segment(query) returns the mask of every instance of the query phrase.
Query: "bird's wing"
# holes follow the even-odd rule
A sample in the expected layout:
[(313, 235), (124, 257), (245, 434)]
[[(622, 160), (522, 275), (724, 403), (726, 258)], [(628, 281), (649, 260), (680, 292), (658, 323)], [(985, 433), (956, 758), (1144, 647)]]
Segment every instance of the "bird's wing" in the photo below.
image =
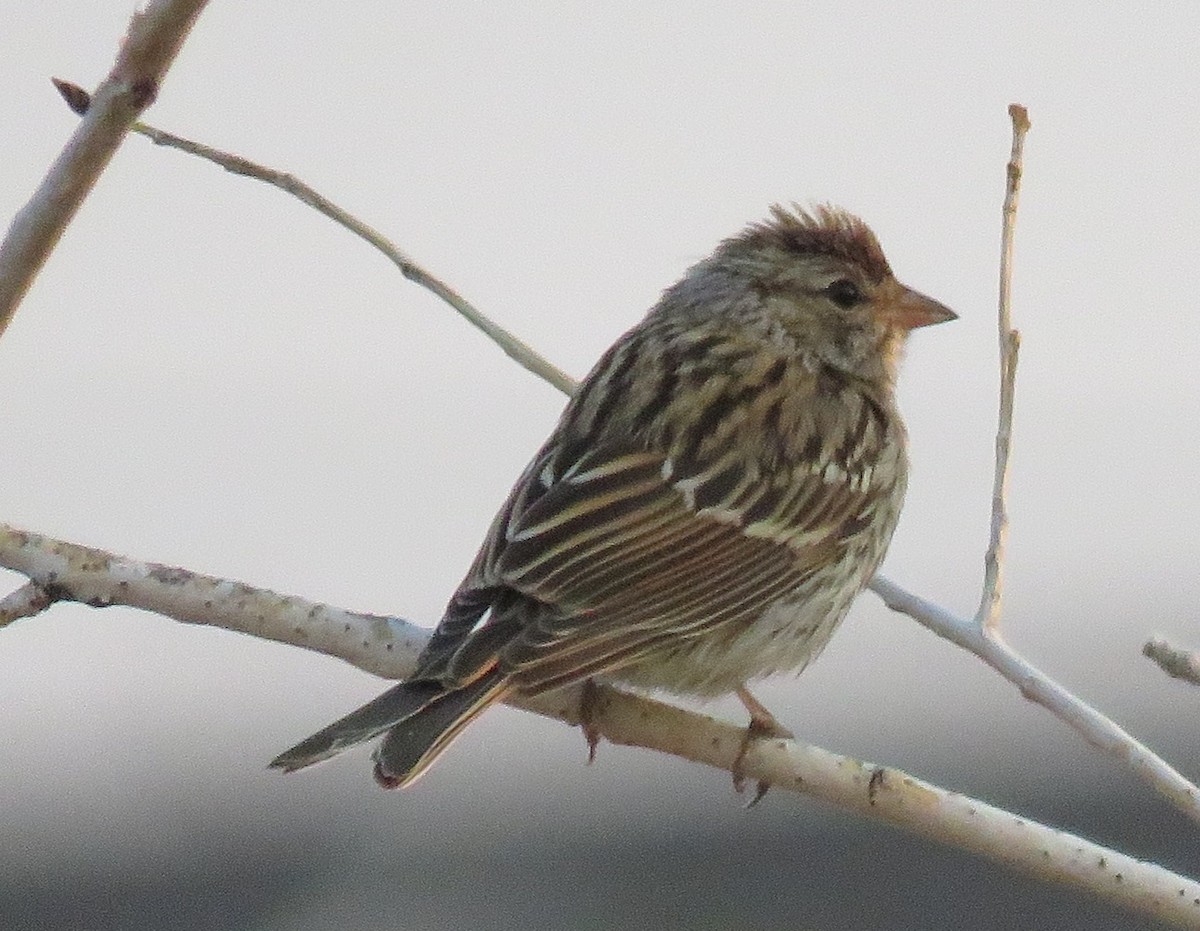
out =
[[(818, 458), (765, 476), (740, 451), (731, 449), (679, 475), (674, 460), (660, 452), (591, 449), (522, 510), (511, 514), (493, 552), (488, 574), (499, 584), (553, 610), (511, 613), (473, 634), (497, 651), (503, 665), (528, 690), (551, 688), (629, 664), (662, 644), (725, 630), (734, 635), (761, 615), (764, 605), (796, 588), (822, 567), (840, 558), (851, 535), (869, 522), (875, 496), (861, 477), (821, 463)], [(454, 666), (470, 668), (475, 650), (468, 646)]]

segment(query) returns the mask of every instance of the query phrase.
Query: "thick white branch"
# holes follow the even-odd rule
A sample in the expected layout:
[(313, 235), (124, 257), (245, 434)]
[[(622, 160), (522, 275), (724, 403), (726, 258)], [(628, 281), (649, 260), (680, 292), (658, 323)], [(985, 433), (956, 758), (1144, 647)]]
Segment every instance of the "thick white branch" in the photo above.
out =
[[(1122, 854), (1115, 854), (1090, 842), (957, 793), (948, 792), (901, 771), (847, 758), (792, 740), (757, 741), (745, 759), (745, 776), (770, 783), (774, 788), (788, 788), (988, 858), (1026, 874), (1087, 890), (1115, 903), (1185, 928), (1200, 928), (1200, 884)], [(664, 708), (643, 698), (625, 695), (608, 710), (600, 700), (601, 713), (591, 719), (612, 742), (649, 747), (722, 769), (731, 767), (745, 729), (671, 707)]]
[[(1082, 888), (1113, 902), (1185, 927), (1200, 927), (1200, 883), (965, 796), (933, 786), (903, 772), (844, 757), (794, 740), (755, 741), (740, 767), (743, 775), (784, 790), (802, 793), (989, 858), (1036, 877)], [(377, 675), (400, 678), (410, 673), (429, 632), (400, 619), (352, 612), (160, 564), (143, 562), (0, 525), (0, 566), (20, 572), (56, 600), (72, 600), (96, 606), (123, 605), (138, 607), (182, 621), (226, 628), (335, 655)], [(603, 737), (615, 743), (653, 749), (732, 773), (746, 728), (614, 688), (601, 688), (589, 708), (589, 721)], [(534, 699), (516, 698), (511, 704), (572, 724), (579, 724), (579, 689), (563, 689)]]
[(430, 635), (428, 631), (402, 619), (354, 612), (158, 563), (139, 561), (0, 524), (0, 566), (22, 573), (50, 596), (43, 608), (52, 601), (67, 600), (99, 607), (122, 605), (145, 609), (183, 622), (218, 627), (302, 647), (344, 659), (362, 669), (387, 678), (403, 678), (412, 673), (416, 656)]

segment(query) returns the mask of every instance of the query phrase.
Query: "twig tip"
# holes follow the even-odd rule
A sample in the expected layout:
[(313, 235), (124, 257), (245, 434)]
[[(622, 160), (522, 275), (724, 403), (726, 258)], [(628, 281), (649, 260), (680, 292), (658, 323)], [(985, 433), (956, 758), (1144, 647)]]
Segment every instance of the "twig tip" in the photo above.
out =
[(1031, 127), (1031, 124), (1026, 107), (1018, 103), (1011, 103), (1008, 109), (1015, 131), (1022, 133), (1028, 132)]

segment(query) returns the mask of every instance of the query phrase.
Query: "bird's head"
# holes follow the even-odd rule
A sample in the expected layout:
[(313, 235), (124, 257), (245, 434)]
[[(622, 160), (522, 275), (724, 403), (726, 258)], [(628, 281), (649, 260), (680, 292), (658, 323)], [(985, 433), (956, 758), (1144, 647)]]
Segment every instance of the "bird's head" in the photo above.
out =
[(710, 257), (693, 267), (673, 291), (674, 303), (717, 322), (732, 323), (748, 335), (764, 336), (788, 350), (856, 377), (891, 379), (905, 337), (912, 329), (954, 319), (957, 315), (942, 304), (898, 282), (874, 234), (861, 219), (843, 211), (825, 206), (810, 210), (774, 206), (770, 217), (722, 243)]

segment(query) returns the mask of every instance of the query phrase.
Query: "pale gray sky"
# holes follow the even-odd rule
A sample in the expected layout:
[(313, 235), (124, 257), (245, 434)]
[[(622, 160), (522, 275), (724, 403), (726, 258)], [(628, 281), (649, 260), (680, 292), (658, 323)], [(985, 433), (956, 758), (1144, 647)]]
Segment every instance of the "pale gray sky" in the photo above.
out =
[[(1200, 244), (1199, 6), (1068, 3), (669, 3), (543, 4), (215, 3), (204, 13), (147, 120), (297, 174), (380, 229), (486, 311), (577, 377), (692, 262), (776, 201), (834, 201), (873, 225), (900, 279), (956, 308), (962, 320), (914, 337), (900, 387), (916, 462), (908, 505), (885, 572), (916, 591), (965, 612), (974, 608), (987, 529), (995, 400), (995, 284), (1009, 101), (1026, 103), (1033, 118), (1018, 235), (1014, 317), (1025, 335), (1018, 391), (1007, 631), (1037, 663), (1136, 731), (1166, 740), (1199, 700), (1138, 657), (1152, 631), (1198, 646), (1200, 318), (1191, 285)], [(507, 489), (553, 423), (563, 401), (365, 246), (281, 193), (132, 137), (101, 181), (0, 343), (0, 432), (6, 448), (0, 519), (50, 534), (353, 607), (434, 623)], [(319, 822), (362, 810), (404, 820), (415, 803), (374, 789), (365, 752), (291, 779), (263, 769), (275, 752), (379, 690), (379, 681), (330, 659), (119, 609), (67, 607), (0, 633), (0, 830), (36, 860), (72, 846), (121, 858), (170, 855), (171, 832), (146, 827), (169, 811), (290, 810), (301, 801)], [(974, 661), (866, 596), (815, 668), (762, 689), (762, 698), (800, 734), (838, 750), (913, 768), (949, 754), (962, 770), (1011, 768), (1036, 781), (1073, 764), (1107, 768), (1071, 734)], [(560, 818), (586, 795), (653, 810), (678, 777), (703, 797), (679, 805), (732, 807), (725, 782), (648, 755), (602, 748), (599, 765), (584, 771), (582, 739), (561, 726), (502, 709), (485, 717), (418, 787), (421, 809), (472, 819), (502, 798), (538, 817)], [(94, 86), (110, 65), (131, 4), (7, 1), (0, 21), (0, 216), (20, 208), (75, 125), (48, 77)], [(1005, 746), (1057, 747), (1042, 776)]]

